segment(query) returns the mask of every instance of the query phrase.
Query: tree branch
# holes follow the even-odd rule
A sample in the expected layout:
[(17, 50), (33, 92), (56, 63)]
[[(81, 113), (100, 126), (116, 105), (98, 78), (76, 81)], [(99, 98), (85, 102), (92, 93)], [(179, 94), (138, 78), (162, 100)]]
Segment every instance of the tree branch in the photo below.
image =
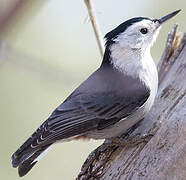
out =
[(92, 0), (84, 0), (85, 3), (87, 7), (89, 15), (92, 25), (92, 26), (94, 30), (95, 35), (97, 42), (100, 52), (100, 53), (103, 58), (104, 52), (104, 44), (100, 29), (98, 23), (96, 19), (95, 13), (92, 2), (90, 1)]
[(186, 32), (181, 39), (177, 34), (177, 24), (168, 36), (166, 47), (158, 66), (160, 81), (158, 92), (155, 102), (150, 112), (145, 118), (145, 119), (138, 124), (137, 128), (131, 130), (126, 139), (127, 140), (137, 136), (141, 137), (145, 134), (155, 134), (148, 142), (144, 142), (131, 147), (127, 146), (123, 147), (115, 145), (109, 146), (109, 147), (104, 143), (92, 152), (87, 159), (82, 167), (81, 171), (76, 180), (92, 180), (96, 179), (107, 180), (139, 179), (160, 180), (168, 179), (183, 180), (186, 176), (186, 111), (185, 113), (186, 105), (186, 85), (185, 81), (186, 73)]

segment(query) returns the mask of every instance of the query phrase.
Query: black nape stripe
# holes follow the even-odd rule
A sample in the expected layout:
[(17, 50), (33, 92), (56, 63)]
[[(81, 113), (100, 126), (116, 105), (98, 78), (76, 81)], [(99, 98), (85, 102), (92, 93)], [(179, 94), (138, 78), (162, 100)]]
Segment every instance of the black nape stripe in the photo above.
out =
[(114, 29), (106, 34), (105, 37), (106, 41), (105, 45), (108, 46), (109, 46), (114, 43), (114, 39), (117, 38), (118, 35), (126, 30), (128, 27), (137, 22), (139, 22), (143, 20), (148, 20), (153, 21), (149, 18), (143, 17), (136, 17), (131, 19), (130, 19), (124, 22)]

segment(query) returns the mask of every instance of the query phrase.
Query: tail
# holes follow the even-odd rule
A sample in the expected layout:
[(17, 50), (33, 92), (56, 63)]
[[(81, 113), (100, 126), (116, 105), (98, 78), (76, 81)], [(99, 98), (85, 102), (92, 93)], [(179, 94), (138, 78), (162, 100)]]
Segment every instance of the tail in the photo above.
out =
[(21, 177), (27, 174), (36, 163), (46, 154), (48, 150), (51, 145), (51, 144), (39, 147), (35, 147), (35, 148), (31, 146), (32, 142), (33, 142), (33, 138), (29, 138), (12, 156), (12, 166), (16, 168), (17, 166), (18, 168), (18, 172), (20, 177)]

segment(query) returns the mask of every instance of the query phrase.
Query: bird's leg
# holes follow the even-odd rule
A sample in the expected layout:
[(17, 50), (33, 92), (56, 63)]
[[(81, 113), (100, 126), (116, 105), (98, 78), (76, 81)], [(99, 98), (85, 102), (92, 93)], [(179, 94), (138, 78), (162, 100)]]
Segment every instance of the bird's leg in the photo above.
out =
[(147, 143), (153, 136), (153, 134), (144, 134), (142, 135), (138, 134), (136, 135), (135, 135), (127, 137), (126, 136), (122, 137), (122, 136), (120, 137), (112, 138), (106, 141), (108, 142), (107, 144), (109, 145), (110, 142), (110, 145), (116, 145), (126, 147), (133, 147), (141, 143)]

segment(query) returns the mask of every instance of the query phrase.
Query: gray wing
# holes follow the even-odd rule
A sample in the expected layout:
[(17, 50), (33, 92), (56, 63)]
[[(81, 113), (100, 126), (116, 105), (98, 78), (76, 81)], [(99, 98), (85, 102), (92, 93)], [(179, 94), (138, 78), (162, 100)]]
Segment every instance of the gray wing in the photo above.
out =
[(46, 144), (57, 141), (57, 140), (69, 138), (78, 135), (88, 132), (88, 131), (97, 129), (100, 130), (105, 128), (117, 122), (121, 119), (128, 116), (135, 111), (141, 106), (145, 103), (149, 96), (149, 91), (145, 91), (143, 96), (139, 97), (134, 96), (130, 98), (126, 96), (126, 98), (118, 96), (113, 93), (109, 94), (96, 94), (92, 96), (83, 94), (80, 94), (74, 97), (72, 97), (59, 106), (37, 131), (36, 130), (37, 138), (32, 143), (33, 147), (42, 144)]
[[(117, 122), (123, 118), (128, 116), (135, 111), (145, 103), (148, 98), (150, 94), (150, 89), (138, 80), (127, 77), (119, 79), (118, 80), (119, 83), (116, 83), (110, 87), (109, 82), (106, 82), (108, 78), (102, 79), (98, 81), (97, 77), (93, 78), (91, 77), (84, 82), (79, 88), (72, 93), (72, 95), (67, 98), (66, 101), (61, 104), (41, 126), (33, 135), (33, 139), (32, 146), (45, 145), (59, 140), (68, 138), (85, 133), (92, 130), (100, 130), (105, 128)], [(116, 77), (109, 77), (110, 80), (116, 80)], [(95, 88), (94, 85), (93, 81), (97, 81)], [(104, 78), (104, 74), (100, 77)]]

